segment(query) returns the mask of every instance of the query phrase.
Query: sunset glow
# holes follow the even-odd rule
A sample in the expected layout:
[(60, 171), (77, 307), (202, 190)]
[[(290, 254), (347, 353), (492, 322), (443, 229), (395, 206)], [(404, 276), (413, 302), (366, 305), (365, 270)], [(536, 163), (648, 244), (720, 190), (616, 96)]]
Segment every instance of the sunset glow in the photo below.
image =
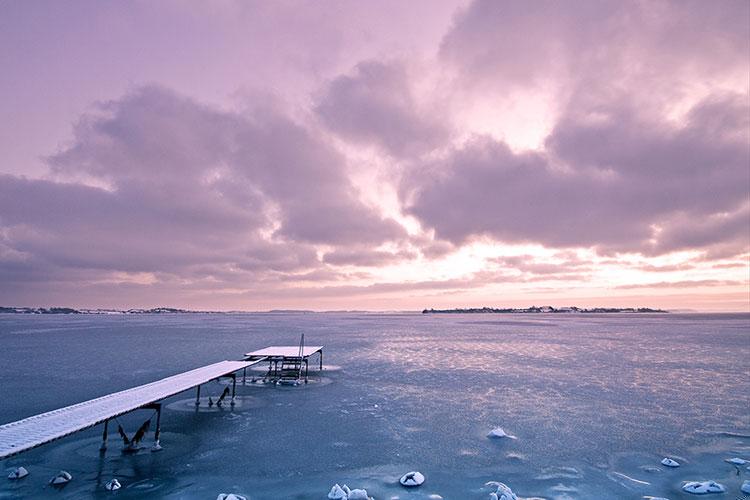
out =
[(165, 306), (218, 310), (315, 309), (415, 310), (430, 307), (529, 306), (642, 306), (709, 311), (750, 311), (750, 33), (748, 1), (546, 3), (477, 1), (439, 2), (232, 2), (4, 3), (0, 8), (1, 93), (0, 116), (0, 306), (137, 307)]

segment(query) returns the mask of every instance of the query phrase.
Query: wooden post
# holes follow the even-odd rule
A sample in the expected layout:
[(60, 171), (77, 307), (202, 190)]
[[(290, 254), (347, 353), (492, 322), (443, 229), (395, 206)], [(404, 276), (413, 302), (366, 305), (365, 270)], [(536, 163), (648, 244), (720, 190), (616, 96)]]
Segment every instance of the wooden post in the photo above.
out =
[(199, 385), (198, 384), (197, 389), (195, 405), (197, 408), (200, 404), (200, 390), (201, 386)]
[(160, 442), (160, 423), (162, 404), (160, 403), (156, 403), (157, 417), (155, 433), (154, 438), (154, 443), (151, 450), (152, 452), (161, 451), (162, 449)]
[(102, 443), (100, 449), (100, 453), (102, 453), (106, 452), (107, 447), (108, 433), (108, 425), (109, 419), (108, 419), (104, 421), (104, 425), (102, 437)]

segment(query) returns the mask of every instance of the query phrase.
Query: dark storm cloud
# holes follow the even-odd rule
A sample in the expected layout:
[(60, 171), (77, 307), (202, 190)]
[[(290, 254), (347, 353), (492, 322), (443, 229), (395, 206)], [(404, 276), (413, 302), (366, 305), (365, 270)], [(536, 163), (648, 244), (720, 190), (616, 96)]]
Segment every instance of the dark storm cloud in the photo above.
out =
[[(21, 262), (41, 261), (55, 266), (137, 272), (179, 272), (190, 278), (190, 266), (229, 266), (236, 270), (267, 270), (290, 271), (319, 264), (312, 244), (379, 244), (406, 234), (396, 222), (382, 217), (359, 201), (357, 192), (344, 174), (345, 160), (299, 125), (266, 107), (250, 115), (212, 109), (160, 87), (144, 87), (116, 101), (106, 102), (78, 122), (72, 144), (48, 159), (59, 182), (4, 175), (0, 178), (0, 226), (4, 251), (0, 255), (6, 272), (13, 272)], [(107, 187), (94, 187), (76, 182), (81, 179)]]

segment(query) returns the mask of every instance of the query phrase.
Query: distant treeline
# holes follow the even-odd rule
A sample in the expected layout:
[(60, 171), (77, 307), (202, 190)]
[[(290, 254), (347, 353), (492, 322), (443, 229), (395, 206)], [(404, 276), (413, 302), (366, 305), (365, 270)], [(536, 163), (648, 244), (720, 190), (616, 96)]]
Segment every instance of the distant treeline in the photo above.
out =
[(194, 313), (203, 311), (191, 311), (182, 309), (163, 307), (148, 309), (130, 309), (126, 310), (106, 309), (77, 309), (65, 307), (36, 308), (24, 307), (6, 307), (0, 306), (0, 313), (25, 314), (150, 314), (173, 313)]
[(645, 308), (581, 308), (573, 306), (571, 307), (555, 308), (550, 306), (537, 307), (533, 306), (528, 308), (493, 308), (489, 307), (477, 308), (432, 309), (423, 309), (422, 314), (455, 314), (478, 313), (498, 313), (502, 314), (525, 313), (667, 313), (668, 311), (659, 309)]

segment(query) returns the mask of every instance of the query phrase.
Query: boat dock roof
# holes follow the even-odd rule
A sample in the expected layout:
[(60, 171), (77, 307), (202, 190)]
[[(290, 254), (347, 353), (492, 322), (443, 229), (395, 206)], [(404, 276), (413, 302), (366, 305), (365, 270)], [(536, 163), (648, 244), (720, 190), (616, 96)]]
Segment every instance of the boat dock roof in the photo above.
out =
[[(300, 345), (294, 346), (271, 346), (255, 351), (244, 354), (246, 359), (269, 358), (300, 358)], [(322, 351), (323, 346), (304, 346), (302, 358), (306, 358), (311, 356), (314, 354)]]
[[(265, 359), (257, 357), (251, 361), (222, 361), (162, 379), (157, 381), (23, 419), (0, 426), (0, 460), (98, 424), (218, 378), (248, 367)], [(294, 347), (298, 354), (300, 348)]]

